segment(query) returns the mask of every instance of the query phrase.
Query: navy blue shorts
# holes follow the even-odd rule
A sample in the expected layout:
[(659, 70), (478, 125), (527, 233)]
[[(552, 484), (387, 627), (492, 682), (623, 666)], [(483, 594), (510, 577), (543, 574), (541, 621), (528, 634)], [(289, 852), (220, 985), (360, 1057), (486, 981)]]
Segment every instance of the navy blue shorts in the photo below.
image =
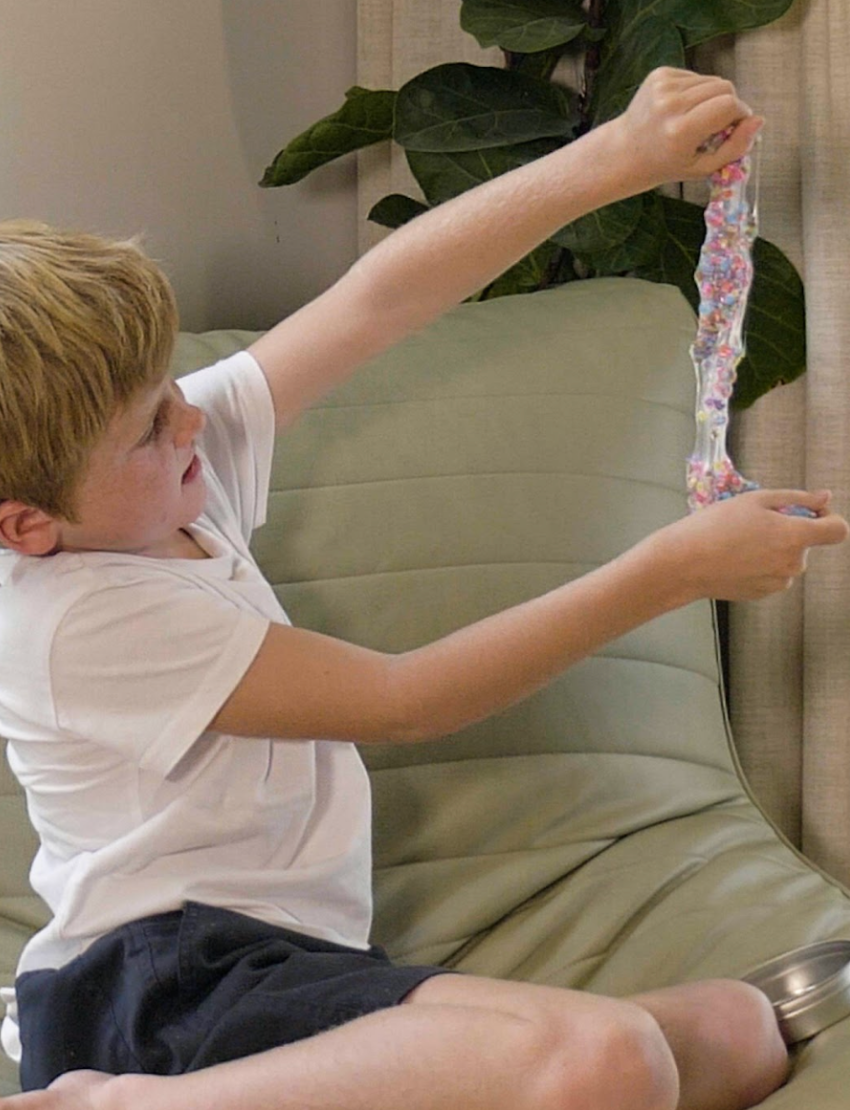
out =
[(379, 947), (365, 951), (318, 940), (237, 913), (189, 902), (184, 909), (132, 922), (103, 937), (64, 968), (23, 973), (16, 982), (23, 1055), (20, 1080), (24, 1090), (42, 1089), (65, 1071), (88, 1067), (110, 1073), (179, 1074), (290, 1043), (401, 1002), (416, 985), (444, 970), (436, 967), (394, 966)]

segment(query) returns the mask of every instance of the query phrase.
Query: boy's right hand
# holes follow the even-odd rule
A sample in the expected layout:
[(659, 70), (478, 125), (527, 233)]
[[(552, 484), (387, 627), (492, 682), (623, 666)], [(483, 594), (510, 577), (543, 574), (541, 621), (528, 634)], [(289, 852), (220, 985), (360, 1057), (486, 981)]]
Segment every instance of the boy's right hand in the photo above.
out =
[[(702, 509), (656, 533), (654, 538), (663, 541), (666, 552), (661, 561), (666, 565), (673, 559), (673, 573), (678, 575), (684, 592), (693, 597), (735, 601), (757, 599), (787, 588), (805, 571), (809, 547), (842, 543), (850, 534), (850, 528), (843, 518), (829, 510), (831, 495), (828, 491), (813, 493), (797, 490), (760, 490), (744, 493)], [(780, 510), (791, 506), (801, 506), (817, 513), (815, 518), (787, 515)]]

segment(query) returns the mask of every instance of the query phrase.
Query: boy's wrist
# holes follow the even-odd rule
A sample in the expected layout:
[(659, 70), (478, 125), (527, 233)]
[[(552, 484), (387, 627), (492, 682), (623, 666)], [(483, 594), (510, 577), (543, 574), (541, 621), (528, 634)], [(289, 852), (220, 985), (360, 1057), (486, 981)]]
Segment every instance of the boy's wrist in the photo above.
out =
[(640, 560), (643, 565), (643, 573), (654, 598), (662, 611), (671, 611), (705, 598), (707, 594), (696, 567), (693, 553), (674, 524), (654, 532), (636, 545), (628, 554)]
[(586, 157), (592, 160), (593, 169), (607, 195), (599, 199), (598, 203), (603, 205), (648, 191), (664, 183), (663, 178), (648, 165), (637, 138), (624, 115), (620, 115), (600, 125), (585, 135), (586, 140), (597, 145), (596, 150), (586, 152)]

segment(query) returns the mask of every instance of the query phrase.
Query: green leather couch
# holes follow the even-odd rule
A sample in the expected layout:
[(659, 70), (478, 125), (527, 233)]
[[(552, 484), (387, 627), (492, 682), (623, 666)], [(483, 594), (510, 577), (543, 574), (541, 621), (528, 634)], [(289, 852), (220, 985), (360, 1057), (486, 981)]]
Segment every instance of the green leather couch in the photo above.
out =
[[(465, 971), (622, 994), (696, 977), (741, 975), (768, 958), (811, 941), (850, 936), (849, 894), (806, 862), (774, 832), (747, 792), (732, 748), (720, 682), (713, 609), (707, 602), (669, 615), (612, 644), (521, 706), (443, 741), (405, 748), (375, 747), (365, 752), (375, 785), (375, 938), (401, 960), (439, 962)], [(691, 311), (674, 288), (608, 278), (526, 296), (464, 306), (376, 362), (309, 415), (279, 443), (269, 524), (256, 534), (256, 554), (297, 623), (376, 647), (399, 651), (583, 573), (684, 512), (684, 465), (693, 441), (694, 381), (687, 350), (695, 328)], [(0, 799), (0, 982), (10, 982), (18, 947), (44, 916), (25, 879), (33, 845), (22, 800), (7, 776)], [(796, 1049), (792, 1081), (763, 1104), (773, 1110), (845, 1110), (850, 1104), (850, 1021), (843, 1021)], [(180, 337), (177, 372), (207, 363), (247, 341), (244, 332)], [(3, 1066), (1, 1091), (15, 1089), (14, 1070)]]

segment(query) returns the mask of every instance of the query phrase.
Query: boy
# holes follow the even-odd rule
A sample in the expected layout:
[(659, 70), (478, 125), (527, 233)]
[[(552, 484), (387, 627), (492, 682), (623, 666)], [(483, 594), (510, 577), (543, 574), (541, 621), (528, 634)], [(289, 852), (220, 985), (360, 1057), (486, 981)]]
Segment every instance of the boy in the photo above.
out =
[[(740, 982), (700, 982), (619, 1001), (558, 989), (443, 974), (439, 968), (394, 967), (369, 945), (369, 784), (352, 742), (408, 742), (450, 733), (531, 693), (577, 660), (637, 625), (699, 597), (754, 598), (785, 587), (804, 569), (807, 548), (845, 540), (848, 525), (828, 510), (828, 493), (753, 492), (675, 523), (586, 577), (413, 651), (392, 657), (290, 626), (246, 549), (251, 530), (262, 523), (274, 434), (365, 361), (484, 285), (553, 231), (587, 211), (670, 180), (702, 176), (746, 151), (761, 125), (726, 81), (665, 69), (649, 76), (626, 112), (563, 150), (487, 184), (402, 228), (357, 263), (337, 285), (232, 358), (174, 385), (165, 374), (177, 318), (161, 273), (131, 247), (25, 226), (0, 227), (0, 418), (6, 457), (0, 464), (0, 727), (42, 843), (31, 876), (55, 917), (25, 948), (3, 1036), (31, 1093), (0, 1101), (0, 1107), (247, 1110), (323, 1108), (438, 1110), (571, 1108), (733, 1110), (759, 1102), (786, 1078), (787, 1056), (766, 998)], [(717, 153), (700, 152), (704, 139), (736, 125)], [(816, 520), (777, 513), (788, 502), (813, 508)]]

